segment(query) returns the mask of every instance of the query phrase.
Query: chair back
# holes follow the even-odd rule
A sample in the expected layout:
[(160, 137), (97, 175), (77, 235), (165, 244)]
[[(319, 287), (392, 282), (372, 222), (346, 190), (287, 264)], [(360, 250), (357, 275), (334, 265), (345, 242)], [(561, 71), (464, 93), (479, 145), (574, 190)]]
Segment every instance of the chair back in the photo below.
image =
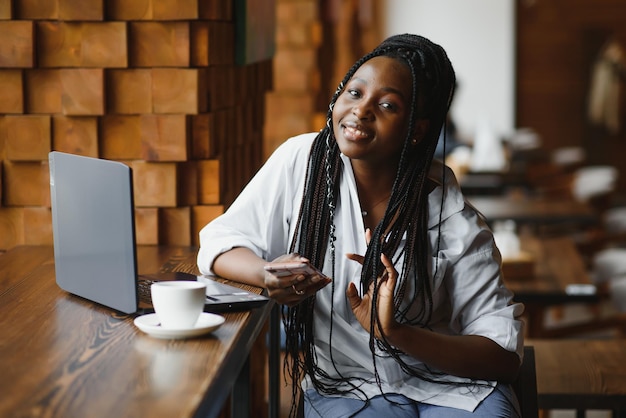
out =
[(513, 389), (518, 399), (521, 411), (522, 418), (538, 418), (539, 412), (538, 406), (537, 387), (535, 361), (534, 346), (524, 346), (524, 359), (516, 379), (512, 384)]

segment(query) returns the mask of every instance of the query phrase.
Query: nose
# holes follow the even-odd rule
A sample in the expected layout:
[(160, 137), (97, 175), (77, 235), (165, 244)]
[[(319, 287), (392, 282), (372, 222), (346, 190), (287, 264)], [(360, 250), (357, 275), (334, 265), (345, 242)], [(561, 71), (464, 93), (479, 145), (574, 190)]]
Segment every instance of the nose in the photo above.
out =
[(373, 119), (373, 113), (369, 105), (366, 101), (362, 101), (354, 105), (353, 109), (353, 113), (359, 120), (363, 120), (367, 121)]

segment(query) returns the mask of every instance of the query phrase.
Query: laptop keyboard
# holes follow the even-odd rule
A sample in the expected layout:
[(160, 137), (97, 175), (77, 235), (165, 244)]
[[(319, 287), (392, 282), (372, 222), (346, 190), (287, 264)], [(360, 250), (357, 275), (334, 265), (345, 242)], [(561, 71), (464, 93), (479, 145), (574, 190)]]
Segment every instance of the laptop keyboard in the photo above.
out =
[(138, 282), (138, 297), (140, 302), (143, 302), (152, 305), (151, 292), (151, 286), (155, 281), (144, 279), (140, 279)]

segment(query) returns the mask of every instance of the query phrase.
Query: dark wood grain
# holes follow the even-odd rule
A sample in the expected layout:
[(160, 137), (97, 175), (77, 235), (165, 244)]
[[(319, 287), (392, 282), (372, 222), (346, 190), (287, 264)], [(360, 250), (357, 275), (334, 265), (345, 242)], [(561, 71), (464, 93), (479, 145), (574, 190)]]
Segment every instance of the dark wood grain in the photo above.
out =
[(496, 221), (503, 220), (513, 220), (520, 224), (545, 225), (564, 223), (576, 223), (580, 225), (591, 224), (597, 222), (597, 216), (592, 207), (584, 203), (568, 199), (554, 199), (539, 197), (519, 196), (467, 196), (468, 201), (486, 218), (487, 222), (491, 224)]
[(572, 303), (597, 303), (600, 295), (594, 294), (572, 294), (567, 292), (567, 286), (574, 284), (590, 285), (591, 280), (573, 240), (568, 237), (539, 238), (526, 230), (519, 234), (521, 249), (531, 255), (534, 261), (534, 266), (531, 277), (520, 278), (516, 280), (504, 278), (507, 287), (513, 291), (515, 300), (524, 303), (527, 329), (527, 335), (531, 337), (539, 337), (545, 332), (543, 324), (546, 310), (550, 307)]
[(562, 340), (530, 340), (525, 343), (534, 346), (535, 351), (538, 397), (539, 407), (543, 409), (611, 409), (623, 415), (626, 411), (626, 339), (564, 339)]
[[(50, 248), (32, 247), (19, 247), (0, 256), (0, 283), (7, 283), (11, 274), (11, 285), (0, 294), (0, 389), (0, 416), (57, 417), (81, 416), (98, 417), (173, 417), (218, 416), (232, 386), (269, 314), (272, 305), (250, 311), (225, 314), (226, 323), (210, 335), (188, 340), (159, 340), (142, 333), (133, 324), (134, 316), (121, 314), (64, 292), (56, 285)], [(192, 247), (138, 247), (139, 270), (146, 272), (177, 270), (189, 270), (196, 253)], [(30, 267), (19, 266), (26, 262)]]
[(53, 262), (53, 248), (49, 246), (32, 246), (28, 247), (16, 247), (11, 253), (11, 257), (3, 257), (0, 254), (0, 295), (8, 291), (18, 282), (40, 264), (47, 262)]

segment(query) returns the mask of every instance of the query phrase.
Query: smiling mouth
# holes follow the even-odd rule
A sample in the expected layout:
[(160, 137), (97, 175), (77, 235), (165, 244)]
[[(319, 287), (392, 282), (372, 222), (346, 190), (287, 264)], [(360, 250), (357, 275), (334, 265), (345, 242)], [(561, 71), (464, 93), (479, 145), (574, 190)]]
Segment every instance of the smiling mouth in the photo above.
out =
[(343, 128), (343, 134), (346, 139), (356, 141), (363, 140), (367, 139), (371, 137), (371, 133), (366, 131), (361, 128), (357, 126), (352, 126), (344, 123)]

